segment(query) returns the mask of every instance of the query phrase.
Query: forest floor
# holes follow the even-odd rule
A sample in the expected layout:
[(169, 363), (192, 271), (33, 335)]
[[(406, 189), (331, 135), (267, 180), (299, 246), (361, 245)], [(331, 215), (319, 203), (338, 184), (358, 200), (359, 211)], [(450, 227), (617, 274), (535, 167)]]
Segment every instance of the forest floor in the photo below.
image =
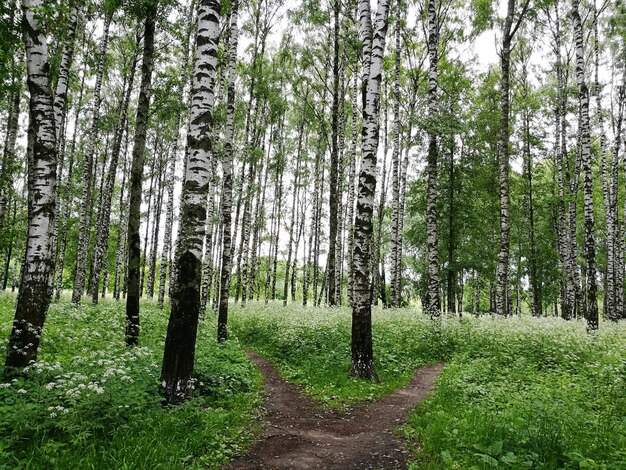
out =
[[(444, 317), (435, 322), (415, 309), (373, 309), (374, 364), (381, 383), (350, 378), (350, 308), (303, 307), (294, 303), (284, 307), (282, 302), (231, 304), (229, 319), (230, 340), (223, 345), (216, 342), (216, 318), (209, 311), (199, 326), (195, 365), (196, 391), (193, 399), (178, 407), (162, 407), (159, 375), (169, 311), (146, 299), (142, 301), (140, 346), (129, 350), (124, 346), (125, 304), (108, 299), (93, 307), (89, 301), (75, 308), (66, 296), (50, 308), (37, 361), (19, 378), (0, 381), (0, 468), (115, 469), (215, 470), (233, 465), (237, 468), (281, 468), (272, 460), (275, 455), (301, 453), (301, 458), (320, 458), (319, 466), (350, 468), (339, 460), (355, 447), (352, 463), (360, 467), (397, 468), (406, 465), (411, 470), (474, 469), (575, 469), (626, 470), (626, 322), (601, 322), (599, 332), (589, 335), (584, 320), (565, 321), (557, 318), (480, 316)], [(0, 348), (6, 344), (15, 311), (15, 295), (0, 293)], [(427, 391), (412, 388), (416, 370), (434, 372), (428, 365), (445, 363), (430, 394), (416, 407)], [(256, 365), (244, 351), (253, 350), (276, 369)], [(406, 405), (406, 410), (392, 410), (395, 400)], [(274, 426), (263, 426), (263, 413)], [(262, 373), (268, 376), (264, 395)], [(275, 411), (284, 414), (277, 422)], [(263, 395), (270, 398), (263, 408)]]
[[(402, 457), (410, 470), (471, 469), (541, 469), (545, 470), (590, 468), (606, 470), (626, 469), (626, 323), (601, 322), (598, 333), (588, 334), (584, 320), (567, 321), (552, 317), (517, 316), (510, 318), (488, 315), (445, 316), (435, 322), (415, 309), (375, 309), (372, 316), (373, 326), (374, 361), (380, 384), (349, 378), (351, 317), (349, 308), (303, 308), (299, 305), (279, 306), (248, 302), (244, 308), (232, 308), (229, 321), (232, 334), (245, 348), (252, 349), (271, 363), (285, 380), (298, 386), (315, 403), (354, 415), (349, 418), (361, 423), (365, 432), (371, 426), (387, 428), (380, 413), (369, 413), (372, 419), (360, 418), (390, 400), (411, 381), (415, 370), (430, 364), (445, 363), (432, 392), (408, 414), (405, 424), (397, 422), (397, 435), (403, 439), (409, 452)], [(378, 462), (372, 458), (367, 464), (379, 468), (398, 468), (401, 464)], [(310, 412), (305, 407), (301, 414), (299, 408), (289, 411), (297, 417)], [(370, 444), (358, 441), (364, 451)]]
[(266, 414), (263, 437), (248, 455), (237, 460), (231, 465), (231, 469), (310, 469), (314, 468), (335, 469), (374, 469), (383, 468), (387, 470), (407, 468), (410, 453), (404, 447), (403, 442), (394, 432), (404, 421), (409, 411), (426, 397), (432, 389), (444, 364), (432, 365), (419, 369), (404, 388), (366, 405), (358, 405), (342, 410), (323, 407), (303, 394), (300, 387), (285, 381), (269, 362), (254, 352), (249, 352), (249, 356), (259, 368), (264, 378), (265, 402)]

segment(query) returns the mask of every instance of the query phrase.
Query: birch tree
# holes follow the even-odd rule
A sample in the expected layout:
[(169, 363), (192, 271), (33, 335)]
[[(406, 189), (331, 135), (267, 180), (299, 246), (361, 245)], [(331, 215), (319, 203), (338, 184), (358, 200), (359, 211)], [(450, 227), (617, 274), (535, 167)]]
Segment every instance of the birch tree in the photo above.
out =
[(145, 6), (145, 17), (140, 90), (136, 115), (134, 141), (130, 177), (127, 246), (127, 287), (126, 310), (126, 346), (134, 346), (138, 344), (139, 338), (140, 258), (140, 216), (143, 172), (152, 85), (152, 75), (154, 64), (156, 18), (158, 4), (153, 3)]
[(234, 121), (235, 109), (235, 87), (237, 56), (238, 38), (239, 31), (238, 26), (238, 12), (239, 4), (238, 0), (234, 0), (231, 4), (230, 25), (230, 43), (228, 73), (227, 100), (227, 117), (224, 138), (224, 148), (222, 164), (223, 192), (221, 211), (222, 223), (222, 255), (221, 264), (217, 338), (219, 342), (225, 341), (228, 336), (227, 332), (228, 306), (232, 265), (232, 253), (231, 249), (232, 239), (231, 227), (232, 209), (233, 174), (233, 163), (234, 159), (233, 150)]
[(206, 197), (210, 176), (212, 122), (219, 28), (220, 4), (218, 0), (201, 0), (198, 13), (197, 44), (193, 76), (190, 110), (190, 120), (187, 138), (187, 153), (181, 200), (179, 239), (175, 262), (175, 274), (177, 278), (172, 289), (170, 321), (168, 325), (161, 376), (166, 402), (171, 404), (180, 402), (190, 396), (193, 391), (192, 377), (198, 322), (200, 311), (200, 297), (203, 242), (206, 218)]
[(137, 35), (130, 66), (124, 77), (124, 83), (122, 89), (123, 96), (120, 108), (119, 120), (113, 138), (113, 147), (104, 185), (96, 229), (96, 236), (92, 264), (92, 276), (91, 283), (92, 289), (90, 293), (94, 305), (98, 303), (98, 289), (103, 262), (108, 252), (108, 246), (110, 226), (111, 206), (119, 159), (121, 154), (124, 133), (126, 129), (126, 123), (136, 68), (138, 61), (140, 39)]
[(93, 202), (92, 176), (94, 165), (94, 156), (98, 139), (102, 98), (101, 93), (108, 47), (110, 27), (115, 9), (110, 8), (105, 13), (103, 33), (100, 43), (96, 73), (96, 78), (91, 106), (91, 124), (86, 142), (82, 172), (82, 188), (76, 264), (73, 285), (72, 300), (73, 304), (79, 304), (84, 291), (87, 274), (87, 261), (91, 235), (91, 213)]
[(437, 224), (437, 183), (438, 147), (436, 127), (437, 114), (438, 69), (437, 71), (439, 41), (438, 36), (439, 27), (435, 0), (428, 0), (428, 53), (429, 57), (428, 88), (428, 103), (430, 124), (428, 131), (428, 151), (426, 172), (427, 176), (426, 212), (427, 262), (427, 287), (425, 311), (432, 317), (439, 316), (441, 312), (439, 270), (439, 262)]
[(388, 19), (388, 0), (379, 0), (373, 26), (369, 0), (359, 0), (359, 27), (362, 44), (362, 84), (363, 116), (362, 157), (359, 175), (359, 180), (354, 227), (354, 252), (353, 266), (354, 286), (352, 318), (352, 342), (351, 353), (352, 357), (351, 376), (366, 379), (376, 378), (373, 362), (371, 316), (369, 259), (371, 255), (372, 228), (372, 219), (376, 181), (376, 162), (379, 132), (380, 86), (382, 78), (382, 67)]
[(510, 63), (512, 43), (514, 37), (529, 8), (530, 0), (526, 0), (516, 19), (516, 0), (508, 0), (507, 7), (507, 12), (502, 33), (502, 45), (499, 53), (501, 70), (500, 85), (500, 115), (498, 145), (499, 191), (500, 227), (500, 249), (498, 257), (496, 291), (496, 312), (507, 316), (509, 312), (509, 263), (510, 241), (509, 175), (510, 135)]
[(578, 87), (579, 111), (579, 142), (583, 174), (584, 244), (584, 253), (586, 264), (585, 274), (587, 298), (585, 316), (589, 329), (595, 331), (598, 327), (598, 315), (595, 240), (594, 242), (595, 221), (593, 210), (593, 185), (592, 162), (590, 143), (590, 123), (589, 106), (590, 98), (589, 91), (585, 76), (585, 65), (582, 21), (579, 10), (580, 0), (572, 0), (572, 10), (571, 14), (573, 22), (576, 57), (576, 79)]
[(50, 301), (49, 286), (54, 267), (53, 250), (53, 235), (55, 220), (55, 209), (57, 146), (54, 107), (51, 91), (50, 68), (47, 39), (40, 23), (39, 10), (43, 5), (43, 0), (22, 0), (22, 32), (26, 55), (27, 81), (30, 94), (29, 111), (29, 152), (28, 159), (29, 185), (28, 227), (21, 278), (15, 315), (9, 339), (5, 365), (7, 372), (27, 366), (36, 359), (42, 331)]
[(396, 5), (395, 48), (394, 52), (393, 83), (392, 96), (393, 102), (392, 106), (393, 110), (392, 145), (392, 172), (391, 176), (392, 186), (392, 211), (391, 236), (390, 303), (391, 307), (400, 307), (400, 285), (399, 272), (397, 268), (398, 253), (399, 247), (399, 237), (400, 193), (400, 164), (401, 150), (400, 145), (401, 139), (400, 100), (401, 102), (400, 83), (401, 59), (401, 14), (402, 10), (401, 0), (397, 0)]

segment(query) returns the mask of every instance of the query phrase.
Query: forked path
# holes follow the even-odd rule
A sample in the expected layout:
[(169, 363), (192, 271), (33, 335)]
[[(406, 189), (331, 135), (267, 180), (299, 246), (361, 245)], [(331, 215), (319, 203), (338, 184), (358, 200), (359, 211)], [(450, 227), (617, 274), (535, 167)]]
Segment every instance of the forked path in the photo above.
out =
[(265, 379), (266, 413), (263, 438), (247, 456), (242, 457), (231, 464), (231, 469), (392, 469), (406, 469), (409, 456), (400, 438), (394, 435), (394, 430), (402, 424), (409, 411), (424, 399), (432, 389), (435, 381), (444, 365), (440, 364), (425, 367), (417, 371), (407, 386), (377, 401), (351, 409), (346, 413), (321, 408), (303, 394), (298, 387), (283, 380), (272, 365), (253, 352), (248, 352), (250, 357), (260, 369)]

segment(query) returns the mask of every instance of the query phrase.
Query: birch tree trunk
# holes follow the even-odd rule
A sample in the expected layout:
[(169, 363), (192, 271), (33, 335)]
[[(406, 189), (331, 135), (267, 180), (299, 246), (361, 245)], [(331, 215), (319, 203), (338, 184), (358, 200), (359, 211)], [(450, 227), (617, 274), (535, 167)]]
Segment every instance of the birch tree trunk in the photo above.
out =
[(123, 282), (123, 272), (126, 261), (126, 243), (128, 224), (123, 214), (128, 204), (127, 197), (127, 179), (128, 157), (127, 159), (129, 135), (128, 134), (128, 121), (126, 121), (125, 142), (123, 156), (122, 181), (120, 186), (119, 207), (119, 216), (117, 232), (116, 261), (113, 296), (115, 300), (119, 300)]
[(384, 220), (384, 212), (386, 201), (387, 158), (388, 150), (388, 120), (387, 97), (386, 87), (384, 87), (385, 105), (383, 121), (384, 125), (383, 148), (383, 158), (381, 166), (381, 187), (378, 208), (376, 216), (377, 220), (376, 229), (376, 233), (373, 244), (372, 265), (372, 297), (371, 301), (373, 306), (377, 306), (380, 293), (380, 273), (382, 242), (382, 235)]
[[(614, 237), (616, 258), (615, 283), (615, 319), (626, 318), (624, 311), (624, 290), (623, 286), (624, 276), (624, 243), (620, 233), (624, 227), (624, 219), (620, 227), (618, 208), (619, 193), (618, 189), (619, 177), (620, 150), (623, 140), (626, 145), (626, 135), (622, 138), (624, 114), (626, 106), (626, 60), (624, 60), (622, 76), (622, 82), (618, 92), (618, 108), (617, 117), (614, 128), (614, 143), (611, 173), (612, 190), (611, 211), (613, 215), (615, 235)], [(626, 56), (626, 47), (623, 54)]]
[[(447, 282), (447, 294), (448, 300), (447, 313), (456, 313), (455, 302), (454, 300), (457, 293), (457, 270), (455, 253), (457, 236), (456, 231), (456, 222), (455, 217), (456, 213), (455, 200), (455, 189), (458, 183), (456, 181), (456, 174), (454, 164), (454, 153), (455, 149), (454, 136), (449, 143), (449, 159), (448, 163), (449, 185), (448, 204), (449, 208), (448, 221)], [(458, 281), (462, 284), (462, 278)], [(461, 309), (459, 309), (459, 315), (461, 315)]]
[(238, 0), (234, 0), (231, 4), (230, 25), (230, 41), (227, 96), (227, 116), (224, 134), (224, 150), (222, 164), (223, 190), (221, 207), (222, 229), (222, 252), (220, 282), (220, 289), (217, 336), (218, 342), (226, 342), (228, 335), (227, 325), (228, 315), (228, 306), (232, 266), (232, 252), (231, 247), (232, 243), (231, 228), (233, 180), (233, 170), (234, 156), (233, 147), (235, 104), (235, 90), (238, 38), (239, 33), (238, 24), (238, 12), (239, 4)]
[(170, 404), (177, 403), (189, 397), (193, 391), (192, 376), (198, 323), (200, 312), (200, 299), (202, 260), (202, 248), (206, 218), (206, 198), (210, 177), (212, 121), (218, 45), (220, 5), (219, 0), (201, 0), (198, 15), (197, 46), (192, 87), (189, 129), (187, 139), (187, 161), (181, 198), (179, 239), (175, 262), (176, 280), (172, 291), (170, 320), (168, 325), (161, 376), (166, 402)]
[(343, 236), (343, 229), (345, 222), (345, 205), (343, 201), (343, 195), (346, 191), (345, 182), (345, 163), (344, 159), (345, 137), (345, 77), (344, 73), (345, 65), (345, 60), (341, 63), (339, 79), (340, 85), (338, 151), (339, 155), (338, 162), (338, 201), (339, 205), (337, 219), (337, 238), (335, 246), (335, 255), (336, 259), (335, 266), (335, 304), (339, 307), (342, 303), (343, 269), (343, 248), (345, 242)]
[[(148, 274), (146, 292), (147, 296), (152, 299), (154, 296), (154, 290), (156, 271), (156, 265), (158, 250), (160, 226), (164, 189), (163, 180), (163, 175), (165, 164), (163, 160), (159, 159), (157, 186), (154, 211), (155, 213), (152, 234)], [(164, 153), (167, 155), (167, 151)]]
[[(296, 224), (296, 214), (299, 188), (300, 168), (303, 148), (304, 128), (305, 121), (304, 115), (299, 127), (298, 140), (298, 147), (296, 157), (296, 164), (293, 175), (292, 193), (293, 195), (291, 209), (289, 232), (288, 253), (285, 265), (285, 273), (283, 291), (283, 306), (287, 305), (289, 275), (293, 250), (294, 236), (294, 232)], [(308, 87), (305, 94), (305, 100), (304, 107), (306, 110), (308, 94)]]
[(98, 304), (98, 289), (103, 260), (107, 256), (110, 227), (111, 206), (119, 159), (121, 153), (124, 133), (126, 129), (126, 122), (128, 115), (128, 109), (133, 88), (135, 71), (138, 60), (138, 54), (140, 39), (139, 35), (137, 35), (132, 63), (127, 75), (124, 79), (123, 94), (118, 123), (113, 140), (113, 146), (100, 206), (92, 264), (92, 275), (91, 284), (92, 290), (90, 294), (94, 305)]
[(509, 160), (510, 112), (509, 82), (510, 76), (510, 61), (512, 34), (516, 0), (508, 0), (507, 15), (504, 23), (502, 45), (500, 53), (501, 66), (500, 101), (500, 116), (498, 144), (499, 190), (500, 232), (500, 248), (496, 273), (496, 310), (499, 314), (508, 315), (509, 269), (510, 232), (509, 219)]
[(376, 378), (373, 361), (371, 318), (369, 259), (371, 255), (372, 219), (376, 181), (376, 162), (379, 132), (380, 85), (382, 78), (382, 68), (388, 17), (388, 0), (379, 0), (373, 28), (369, 0), (359, 0), (359, 27), (363, 48), (363, 86), (362, 90), (363, 100), (363, 151), (359, 176), (358, 196), (355, 216), (353, 265), (354, 287), (354, 301), (352, 315), (352, 339), (351, 352), (352, 358), (351, 375), (365, 379)]
[(437, 126), (438, 112), (437, 108), (438, 74), (437, 66), (438, 60), (438, 31), (439, 27), (435, 0), (428, 0), (428, 34), (429, 76), (428, 102), (430, 126), (428, 132), (428, 149), (426, 173), (427, 177), (426, 203), (427, 275), (427, 287), (425, 311), (432, 317), (438, 317), (441, 313), (438, 248), (437, 217), (437, 175), (438, 157)]
[(215, 244), (213, 237), (216, 207), (218, 207), (215, 202), (216, 183), (215, 172), (216, 171), (215, 158), (211, 158), (209, 185), (207, 197), (204, 243), (204, 250), (203, 269), (201, 289), (201, 305), (200, 310), (202, 315), (204, 314), (208, 300), (210, 296), (210, 291), (214, 265), (213, 264), (212, 252)]
[[(67, 102), (70, 72), (73, 61), (75, 45), (75, 37), (79, 11), (75, 2), (70, 2), (71, 6), (68, 27), (66, 34), (58, 74), (54, 97), (54, 104), (57, 150), (57, 184), (55, 196), (55, 223), (53, 235), (53, 257), (56, 262), (58, 251), (58, 238), (59, 226), (62, 222), (62, 217), (58, 216), (63, 214), (60, 199), (61, 184), (63, 180), (63, 172), (65, 165), (65, 136), (67, 109)], [(54, 276), (51, 276), (50, 292), (52, 297), (54, 289)]]
[(570, 292), (573, 292), (572, 277), (569, 272), (569, 255), (570, 251), (568, 231), (568, 224), (565, 206), (566, 192), (569, 188), (566, 173), (567, 161), (565, 134), (560, 127), (565, 124), (566, 104), (566, 99), (564, 83), (564, 66), (561, 53), (561, 24), (558, 0), (555, 3), (555, 19), (554, 50), (556, 58), (557, 91), (555, 117), (555, 143), (554, 150), (557, 167), (558, 207), (558, 242), (560, 262), (559, 264), (562, 275), (561, 288), (561, 316), (565, 319), (571, 318), (573, 311), (573, 306)]
[(604, 294), (604, 318), (611, 319), (616, 318), (615, 265), (615, 222), (613, 217), (612, 204), (611, 184), (607, 161), (607, 139), (604, 127), (604, 119), (602, 105), (602, 94), (599, 76), (600, 50), (598, 32), (598, 13), (594, 6), (593, 12), (594, 18), (593, 24), (594, 42), (594, 56), (595, 74), (594, 93), (596, 100), (596, 120), (598, 128), (600, 149), (601, 165), (601, 175), (603, 199), (606, 225), (606, 246), (607, 250), (606, 287)]
[(354, 232), (354, 213), (356, 194), (356, 186), (357, 182), (356, 173), (356, 167), (358, 140), (357, 121), (357, 110), (358, 106), (357, 102), (358, 92), (358, 71), (356, 61), (353, 65), (353, 85), (351, 91), (351, 104), (352, 110), (351, 125), (352, 131), (348, 181), (347, 224), (346, 228), (347, 234), (347, 240), (346, 255), (348, 268), (347, 271), (347, 300), (349, 305), (353, 306), (353, 272), (352, 268), (353, 262)]
[(50, 67), (46, 35), (40, 27), (38, 9), (43, 6), (43, 0), (22, 0), (23, 15), (22, 20), (22, 31), (26, 54), (27, 81), (30, 93), (29, 114), (29, 139), (32, 152), (29, 156), (29, 185), (28, 226), (21, 278), (14, 320), (7, 347), (6, 372), (25, 367), (32, 361), (36, 360), (41, 335), (50, 301), (49, 286), (54, 267), (53, 250), (53, 233), (55, 221), (55, 204), (57, 152), (56, 132), (49, 71)]
[[(182, 111), (179, 107), (176, 117), (176, 137), (171, 157), (169, 161), (169, 167), (168, 172), (170, 176), (167, 181), (167, 200), (166, 217), (164, 231), (164, 239), (161, 257), (158, 298), (157, 303), (161, 309), (164, 302), (168, 269), (170, 265), (172, 252), (172, 236), (174, 217), (174, 189), (176, 169), (178, 158), (180, 143), (180, 129), (182, 121)], [(184, 46), (183, 62), (181, 66), (181, 79), (178, 85), (177, 95), (183, 100), (185, 93), (185, 87), (189, 80), (189, 63), (193, 28), (195, 23), (194, 19), (195, 11), (195, 0), (192, 0), (189, 6), (189, 11), (187, 16), (188, 26), (186, 33), (186, 40)], [(170, 280), (173, 274), (170, 271)]]
[[(533, 172), (532, 157), (530, 145), (530, 111), (525, 108), (523, 117), (524, 135), (524, 165), (527, 188), (527, 216), (529, 231), (529, 240), (530, 248), (528, 260), (529, 268), (529, 279), (531, 291), (531, 310), (533, 315), (539, 317), (542, 315), (542, 306), (543, 302), (539, 274), (535, 236), (535, 215), (533, 185)], [(523, 86), (529, 86), (525, 82)]]
[(130, 178), (127, 247), (127, 288), (126, 311), (126, 346), (138, 345), (140, 321), (139, 323), (140, 274), (139, 270), (141, 253), (140, 240), (140, 214), (142, 194), (142, 182), (145, 157), (146, 141), (152, 85), (152, 73), (154, 65), (155, 34), (156, 24), (157, 4), (150, 4), (146, 11), (140, 91), (137, 109)]
[(336, 248), (338, 233), (338, 216), (340, 201), (338, 182), (339, 150), (338, 148), (339, 120), (339, 93), (340, 27), (340, 17), (341, 5), (340, 0), (334, 0), (333, 6), (334, 16), (333, 78), (333, 92), (331, 115), (332, 113), (332, 129), (330, 163), (329, 184), (329, 230), (328, 267), (327, 271), (328, 281), (328, 302), (330, 306), (337, 306), (336, 289), (336, 261), (337, 257)]
[(283, 182), (286, 165), (284, 141), (284, 123), (285, 115), (283, 115), (283, 122), (281, 126), (279, 137), (279, 152), (281, 156), (278, 196), (278, 201), (276, 229), (273, 260), (271, 268), (272, 272), (271, 290), (270, 291), (271, 300), (276, 300), (276, 295), (277, 269), (278, 263), (278, 254), (280, 239), (280, 234), (282, 219), (283, 198), (284, 194)]
[(12, 193), (12, 182), (11, 178), (12, 172), (16, 164), (16, 144), (19, 127), (19, 121), (21, 94), (21, 87), (17, 86), (13, 94), (11, 101), (11, 107), (7, 119), (7, 128), (2, 158), (2, 164), (0, 172), (0, 234), (3, 234), (6, 228), (4, 223), (6, 211), (10, 208)]
[(390, 294), (390, 306), (397, 308), (400, 306), (400, 285), (398, 268), (399, 230), (400, 196), (400, 162), (401, 150), (400, 145), (401, 139), (400, 102), (401, 98), (400, 91), (400, 73), (401, 61), (400, 57), (401, 45), (401, 36), (400, 17), (402, 9), (401, 6), (401, 0), (397, 0), (396, 8), (397, 12), (397, 19), (395, 33), (394, 67), (393, 88), (393, 128), (392, 173), (391, 177), (392, 181), (392, 216), (391, 227)]
[[(325, 174), (324, 167), (324, 152), (322, 138), (319, 138), (318, 148), (315, 160), (314, 207), (314, 212), (312, 228), (313, 232), (313, 248), (312, 267), (313, 271), (312, 284), (313, 299), (314, 306), (319, 306), (318, 296), (319, 268), (319, 257), (321, 242), (321, 223), (322, 201), (322, 196), (324, 192), (324, 178)], [(294, 259), (297, 258), (297, 242)], [(320, 292), (324, 291), (322, 286)], [(294, 270), (296, 263), (294, 260)], [(319, 296), (320, 300), (322, 295)]]
[(155, 191), (155, 178), (157, 178), (156, 166), (157, 164), (157, 155), (159, 155), (162, 150), (160, 135), (160, 129), (157, 128), (155, 137), (153, 153), (150, 166), (150, 184), (147, 199), (147, 210), (143, 246), (141, 262), (139, 295), (142, 297), (144, 293), (145, 282), (146, 278), (146, 266), (148, 258), (148, 243), (150, 238), (151, 226), (151, 218), (154, 206), (153, 203), (153, 198)]
[[(73, 134), (69, 149), (69, 154), (68, 173), (59, 198), (59, 204), (58, 213), (61, 217), (60, 226), (60, 236), (57, 237), (59, 245), (57, 252), (55, 295), (55, 300), (59, 301), (62, 288), (66, 249), (67, 247), (67, 232), (70, 214), (74, 199), (71, 191), (73, 174), (76, 157), (76, 150), (77, 136), (79, 128), (79, 118), (83, 109), (83, 99), (86, 75), (85, 70), (83, 70), (74, 119), (74, 127)], [(61, 180), (58, 181), (61, 185)]]
[(585, 277), (586, 281), (587, 298), (585, 316), (589, 330), (598, 330), (598, 314), (596, 268), (594, 233), (593, 193), (592, 162), (590, 145), (589, 91), (585, 79), (584, 49), (582, 25), (579, 9), (580, 0), (572, 0), (572, 14), (576, 54), (576, 79), (578, 87), (579, 101), (579, 118), (581, 159), (583, 170), (584, 231), (584, 250), (586, 265)]
[(91, 116), (91, 126), (86, 139), (86, 147), (84, 152), (82, 194), (81, 202), (75, 274), (73, 284), (72, 303), (79, 304), (84, 291), (87, 272), (88, 253), (91, 235), (91, 211), (93, 203), (92, 198), (92, 175), (94, 167), (94, 156), (99, 132), (100, 110), (102, 99), (101, 94), (105, 63), (108, 47), (109, 33), (113, 15), (113, 11), (108, 11), (105, 16), (103, 36), (99, 47), (95, 86), (93, 92)]

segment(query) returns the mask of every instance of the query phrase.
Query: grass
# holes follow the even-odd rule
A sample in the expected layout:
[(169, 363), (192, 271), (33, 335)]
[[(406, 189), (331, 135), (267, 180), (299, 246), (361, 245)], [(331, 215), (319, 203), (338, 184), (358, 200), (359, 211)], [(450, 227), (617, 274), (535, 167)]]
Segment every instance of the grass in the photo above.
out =
[[(105, 300), (101, 305), (76, 308), (66, 303), (55, 304), (51, 307), (42, 340), (38, 362), (29, 370), (26, 377), (0, 384), (0, 468), (50, 468), (137, 469), (218, 468), (249, 444), (256, 428), (252, 419), (256, 414), (260, 400), (260, 376), (236, 341), (220, 346), (216, 345), (214, 321), (203, 322), (199, 330), (196, 357), (197, 385), (196, 398), (179, 407), (163, 408), (159, 391), (159, 377), (168, 312), (147, 301), (142, 303), (141, 346), (129, 351), (123, 346), (124, 324), (124, 304)], [(5, 342), (13, 319), (15, 296), (0, 295), (0, 336)]]
[(443, 361), (447, 363), (434, 394), (413, 412), (401, 432), (407, 438), (415, 456), (412, 468), (483, 469), (497, 468), (566, 469), (590, 468), (607, 469), (626, 469), (626, 324), (603, 323), (595, 336), (587, 335), (584, 322), (545, 318), (449, 318), (434, 322), (411, 310), (376, 310), (373, 317), (375, 364), (382, 381), (379, 385), (348, 378), (350, 317), (348, 309), (287, 308), (250, 304), (244, 309), (233, 309), (231, 328), (242, 343), (253, 348), (274, 362), (286, 378), (302, 385), (309, 394), (332, 406), (353, 403), (378, 397), (405, 384), (414, 368), (430, 363)]
[[(123, 304), (106, 301), (99, 306), (75, 308), (66, 303), (52, 305), (37, 362), (25, 378), (0, 385), (0, 468), (219, 468), (248, 445), (259, 426), (254, 425), (260, 400), (260, 376), (243, 352), (242, 346), (253, 348), (276, 364), (285, 378), (302, 385), (307, 393), (328, 405), (338, 407), (374, 399), (405, 385), (415, 368), (434, 362), (447, 362), (433, 394), (413, 412), (399, 432), (406, 437), (414, 456), (413, 469), (626, 469), (626, 324), (602, 323), (598, 334), (588, 336), (583, 322), (546, 318), (444, 318), (435, 322), (412, 310), (375, 310), (373, 317), (375, 365), (382, 382), (378, 384), (349, 378), (350, 310), (249, 303), (244, 309), (233, 305), (230, 319), (231, 341), (220, 347), (215, 342), (214, 318), (210, 317), (200, 326), (197, 351), (197, 397), (180, 407), (161, 407), (158, 378), (168, 312), (147, 301), (142, 304), (142, 345), (129, 352), (123, 345)], [(6, 339), (13, 314), (14, 296), (0, 295), (0, 335)]]

